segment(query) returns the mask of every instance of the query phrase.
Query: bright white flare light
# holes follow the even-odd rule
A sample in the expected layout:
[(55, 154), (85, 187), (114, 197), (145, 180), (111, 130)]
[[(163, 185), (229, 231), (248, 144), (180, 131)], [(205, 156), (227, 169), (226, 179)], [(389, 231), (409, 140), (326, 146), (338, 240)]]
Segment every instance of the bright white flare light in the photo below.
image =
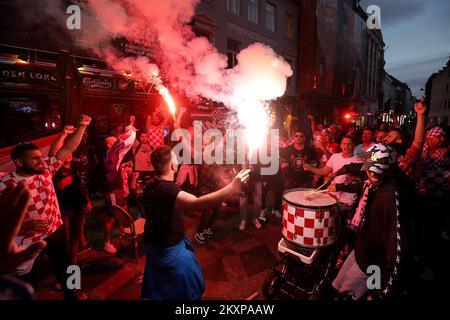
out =
[(239, 104), (240, 108), (237, 108), (239, 121), (245, 128), (246, 137), (246, 141), (248, 148), (248, 159), (251, 159), (254, 153), (261, 145), (266, 139), (267, 131), (269, 127), (270, 121), (270, 117), (266, 107), (264, 103), (260, 101), (252, 100), (244, 100)]
[(172, 97), (169, 91), (165, 86), (161, 85), (158, 89), (158, 90), (160, 94), (163, 98), (167, 104), (169, 108), (169, 110), (173, 117), (175, 117), (176, 109), (176, 107)]
[(162, 84), (162, 80), (159, 74), (159, 69), (155, 66), (153, 64), (153, 70), (151, 70), (149, 74), (150, 78), (150, 82), (154, 84), (156, 88), (156, 89), (163, 98), (168, 106), (169, 110), (172, 115), (173, 119), (175, 119), (176, 110), (176, 106), (172, 97), (168, 89)]

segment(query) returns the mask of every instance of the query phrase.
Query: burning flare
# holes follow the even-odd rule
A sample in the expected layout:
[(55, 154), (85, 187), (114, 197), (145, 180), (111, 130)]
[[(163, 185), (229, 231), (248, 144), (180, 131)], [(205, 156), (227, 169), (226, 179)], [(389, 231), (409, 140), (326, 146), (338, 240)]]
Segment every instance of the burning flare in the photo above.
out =
[(162, 96), (169, 108), (169, 110), (175, 120), (176, 107), (172, 97), (169, 91), (165, 86), (161, 85), (157, 89), (160, 95)]
[(254, 154), (266, 139), (267, 133), (268, 128), (269, 130), (270, 118), (266, 106), (263, 102), (256, 100), (243, 100), (238, 109), (237, 107), (239, 122), (245, 127), (246, 141), (248, 148), (248, 159), (251, 159)]

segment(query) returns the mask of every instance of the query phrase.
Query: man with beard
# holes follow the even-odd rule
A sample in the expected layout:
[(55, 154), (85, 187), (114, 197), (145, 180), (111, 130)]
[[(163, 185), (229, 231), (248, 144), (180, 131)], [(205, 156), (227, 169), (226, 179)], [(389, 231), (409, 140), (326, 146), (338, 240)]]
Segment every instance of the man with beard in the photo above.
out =
[(149, 144), (155, 149), (165, 144), (164, 140), (165, 136), (164, 135), (164, 131), (169, 122), (169, 118), (159, 111), (155, 111), (151, 116), (147, 117), (146, 125), (145, 130), (148, 134)]
[(377, 144), (367, 150), (366, 159), (362, 167), (368, 178), (363, 185), (362, 192), (356, 212), (350, 224), (357, 230), (357, 237), (355, 248), (347, 258), (332, 285), (341, 294), (349, 294), (353, 300), (360, 300), (368, 290), (368, 276), (366, 272), (375, 265), (381, 272), (377, 287), (373, 294), (380, 299), (395, 293), (400, 269), (400, 264), (404, 262), (404, 247), (403, 226), (400, 219), (401, 205), (398, 193), (399, 189), (393, 174), (395, 167), (396, 155), (392, 148), (382, 144)]
[[(395, 129), (390, 131), (384, 140), (384, 144), (393, 148), (396, 152), (398, 157), (394, 171), (394, 175), (398, 188), (398, 197), (403, 207), (403, 211), (409, 214), (402, 216), (403, 222), (403, 226), (409, 243), (408, 247), (404, 246), (404, 254), (406, 269), (409, 273), (404, 276), (404, 287), (407, 291), (414, 290), (413, 286), (416, 275), (415, 267), (416, 263), (413, 257), (418, 255), (418, 245), (424, 241), (419, 241), (418, 236), (418, 231), (419, 221), (424, 211), (417, 210), (418, 206), (416, 201), (411, 200), (416, 198), (414, 187), (414, 171), (419, 161), (424, 143), (426, 122), (425, 115), (427, 107), (423, 102), (423, 98), (413, 106), (417, 116), (417, 120), (413, 142), (405, 152), (405, 139), (401, 131)], [(349, 174), (360, 177), (363, 181), (367, 179), (366, 171), (361, 171), (362, 164), (351, 164), (343, 167), (335, 174)], [(332, 192), (340, 191), (347, 192), (354, 192), (360, 189), (357, 182), (349, 185), (339, 184), (331, 184), (327, 189)], [(413, 279), (408, 282), (408, 278)]]
[[(63, 290), (65, 299), (84, 299), (88, 298), (79, 290), (69, 290), (66, 283), (67, 277), (66, 272), (70, 258), (65, 228), (63, 224), (52, 178), (61, 167), (67, 156), (75, 151), (82, 139), (84, 133), (91, 120), (90, 116), (82, 115), (79, 123), (79, 127), (71, 136), (67, 138), (63, 146), (54, 156), (44, 157), (40, 149), (32, 143), (25, 143), (15, 146), (11, 152), (11, 157), (16, 167), (15, 171), (3, 177), (0, 181), (0, 193), (11, 184), (17, 184), (23, 181), (31, 195), (16, 242), (19, 250), (24, 250), (36, 243), (45, 240), (48, 246), (43, 251), (49, 258), (55, 267), (56, 279), (61, 285)], [(31, 272), (35, 260), (34, 258), (25, 262), (13, 270), (8, 270), (8, 273), (24, 277), (25, 280), (33, 280), (33, 272)]]

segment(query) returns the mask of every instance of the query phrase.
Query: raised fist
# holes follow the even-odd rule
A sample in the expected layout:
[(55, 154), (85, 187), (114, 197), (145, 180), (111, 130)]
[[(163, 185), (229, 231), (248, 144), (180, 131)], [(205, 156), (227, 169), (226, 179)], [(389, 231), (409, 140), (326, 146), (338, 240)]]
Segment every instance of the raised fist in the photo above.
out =
[(66, 125), (63, 130), (63, 134), (68, 135), (73, 134), (76, 130), (76, 128), (74, 126), (70, 125)]
[(422, 97), (420, 101), (414, 104), (414, 109), (418, 116), (419, 115), (423, 115), (425, 114), (427, 110), (427, 106), (424, 103), (424, 97)]
[(80, 126), (88, 126), (90, 123), (92, 119), (92, 118), (86, 115), (82, 114), (81, 116), (80, 123), (79, 121)]

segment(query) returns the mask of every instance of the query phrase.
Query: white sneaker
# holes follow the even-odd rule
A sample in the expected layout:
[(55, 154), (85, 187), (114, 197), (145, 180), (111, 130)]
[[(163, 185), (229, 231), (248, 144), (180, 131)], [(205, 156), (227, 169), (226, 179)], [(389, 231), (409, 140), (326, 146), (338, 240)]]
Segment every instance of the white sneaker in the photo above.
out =
[(266, 210), (264, 209), (263, 209), (261, 211), (258, 219), (264, 222), (266, 222), (266, 216), (265, 218), (266, 214)]
[(116, 254), (117, 252), (117, 250), (111, 242), (107, 242), (107, 244), (105, 241), (105, 246), (104, 244), (103, 250), (107, 252), (108, 253), (112, 254)]
[(276, 218), (280, 219), (281, 217), (282, 219), (282, 214), (277, 210), (272, 210), (272, 214), (276, 216)]
[(258, 219), (255, 219), (253, 222), (254, 225), (256, 229), (259, 229), (257, 230), (261, 229), (262, 226)]
[(242, 231), (244, 231), (246, 228), (246, 221), (244, 220), (242, 220), (239, 226), (239, 230)]
[(204, 234), (202, 233), (196, 233), (194, 236), (194, 237), (197, 242), (197, 243), (201, 244), (205, 244), (206, 242), (206, 238)]

